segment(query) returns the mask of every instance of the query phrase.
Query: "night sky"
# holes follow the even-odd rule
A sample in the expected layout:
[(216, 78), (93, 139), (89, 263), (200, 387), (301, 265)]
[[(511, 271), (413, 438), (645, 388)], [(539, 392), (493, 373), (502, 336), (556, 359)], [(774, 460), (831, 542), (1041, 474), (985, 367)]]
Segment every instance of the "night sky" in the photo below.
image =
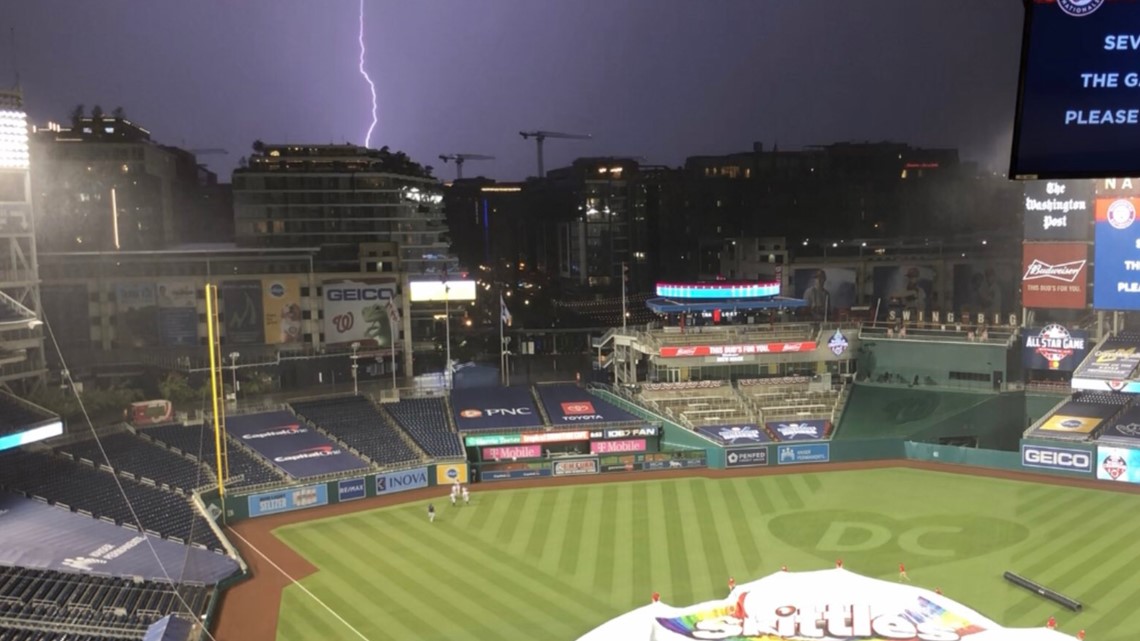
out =
[[(498, 160), (467, 164), (466, 174), (516, 180), (535, 173), (534, 144), (518, 138), (521, 128), (593, 133), (593, 141), (548, 141), (547, 168), (561, 166), (579, 155), (632, 155), (654, 163), (680, 165), (686, 156), (748, 150), (754, 140), (788, 149), (843, 140), (894, 140), (918, 145), (959, 147), (965, 157), (1000, 171), (1007, 164), (1015, 101), (1022, 7), (1017, 0), (365, 0), (366, 65), (379, 89), (379, 124), (371, 143), (403, 150), (447, 179), (455, 175), (436, 158), (441, 152), (494, 154)], [(23, 0), (0, 3), (4, 45), (0, 52), (0, 84), (11, 85), (17, 65), (32, 122), (65, 121), (75, 104), (100, 105), (108, 112), (120, 105), (161, 142), (193, 148), (224, 147), (230, 155), (202, 158), (225, 179), (255, 138), (271, 142), (362, 142), (370, 119), (368, 87), (357, 71), (358, 0), (140, 0), (128, 1)], [(16, 56), (9, 42), (8, 26), (15, 27)]]

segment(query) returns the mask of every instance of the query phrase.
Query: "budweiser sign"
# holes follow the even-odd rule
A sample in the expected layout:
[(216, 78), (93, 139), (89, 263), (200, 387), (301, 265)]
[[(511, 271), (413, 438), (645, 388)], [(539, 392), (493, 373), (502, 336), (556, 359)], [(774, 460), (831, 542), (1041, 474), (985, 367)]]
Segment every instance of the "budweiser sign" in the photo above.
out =
[(813, 341), (805, 342), (792, 342), (757, 344), (702, 345), (698, 346), (672, 347), (660, 347), (659, 355), (666, 358), (712, 356), (771, 354), (808, 352), (816, 349), (817, 343)]
[(1073, 284), (1086, 266), (1086, 260), (1075, 261), (1054, 265), (1035, 259), (1029, 264), (1023, 277), (1023, 281), (1043, 279), (1050, 279)]

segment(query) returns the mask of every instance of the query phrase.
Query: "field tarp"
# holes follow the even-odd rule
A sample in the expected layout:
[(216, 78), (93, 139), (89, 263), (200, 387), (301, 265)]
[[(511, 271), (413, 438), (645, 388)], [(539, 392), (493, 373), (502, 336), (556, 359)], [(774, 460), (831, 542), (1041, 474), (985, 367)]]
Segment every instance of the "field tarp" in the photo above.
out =
[(226, 431), (231, 435), (291, 476), (298, 479), (368, 468), (368, 464), (314, 429), (300, 423), (297, 417), (286, 411), (226, 417)]
[(529, 387), (501, 387), (495, 388), (453, 389), (451, 397), (457, 427), (460, 432), (505, 428), (510, 429), (544, 426), (542, 417), (534, 405), (534, 400)]
[(649, 604), (620, 616), (586, 634), (578, 641), (602, 641), (612, 639), (659, 641), (774, 639), (829, 641), (909, 639), (988, 641), (1071, 641), (1073, 637), (1045, 628), (1021, 629), (1005, 628), (967, 607), (941, 595), (909, 585), (869, 578), (839, 568), (808, 572), (779, 572), (735, 588), (725, 599), (684, 607), (673, 607), (663, 603)]
[(212, 584), (239, 571), (238, 563), (224, 555), (151, 536), (13, 494), (0, 494), (0, 565), (26, 567), (62, 572), (99, 574), (124, 577), (140, 576), (146, 579), (164, 581), (167, 574), (176, 581), (188, 581)]
[(547, 414), (555, 426), (573, 425), (587, 423), (626, 422), (639, 421), (637, 417), (591, 394), (585, 389), (573, 384), (562, 385), (540, 385), (535, 388)]

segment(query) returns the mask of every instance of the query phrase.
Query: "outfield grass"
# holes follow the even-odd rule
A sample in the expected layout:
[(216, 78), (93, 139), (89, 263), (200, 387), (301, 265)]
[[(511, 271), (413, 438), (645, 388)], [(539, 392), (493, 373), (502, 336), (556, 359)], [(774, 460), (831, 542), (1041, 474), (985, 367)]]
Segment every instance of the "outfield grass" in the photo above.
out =
[[(655, 589), (668, 604), (683, 605), (726, 595), (729, 575), (740, 584), (778, 570), (785, 563), (791, 570), (830, 568), (839, 556), (853, 572), (896, 579), (898, 562), (905, 562), (914, 584), (942, 591), (1006, 626), (1041, 626), (1051, 614), (1071, 635), (1084, 628), (1094, 641), (1133, 641), (1140, 626), (1140, 581), (1133, 563), (1140, 551), (1140, 496), (899, 468), (716, 480), (696, 478), (495, 491), (492, 485), (475, 486), (470, 506), (451, 507), (442, 489), (436, 522), (429, 525), (423, 502), (286, 526), (275, 533), (321, 570), (301, 582), (368, 639), (573, 639), (614, 616), (645, 603)], [(279, 641), (358, 638), (294, 585), (283, 595), (278, 634)], [(1085, 602), (1085, 611), (1075, 615), (1001, 579), (1008, 568)]]

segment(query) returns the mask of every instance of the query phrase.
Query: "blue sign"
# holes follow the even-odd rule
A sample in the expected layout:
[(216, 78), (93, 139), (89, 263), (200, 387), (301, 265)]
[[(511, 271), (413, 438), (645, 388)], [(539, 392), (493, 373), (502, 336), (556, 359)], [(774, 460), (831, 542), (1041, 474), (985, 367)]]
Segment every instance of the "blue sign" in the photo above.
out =
[(822, 440), (827, 437), (830, 427), (830, 422), (826, 420), (803, 420), (801, 421), (773, 422), (766, 423), (766, 429), (780, 441), (815, 440)]
[(1082, 473), (1088, 474), (1093, 471), (1093, 455), (1086, 450), (1023, 444), (1021, 448), (1022, 467)]
[(375, 475), (376, 495), (384, 495), (428, 487), (428, 468), (418, 468), (410, 470)]
[(486, 470), (481, 473), (480, 480), (485, 481), (512, 480), (552, 476), (550, 468), (541, 468), (537, 469), (527, 468), (528, 469), (505, 470)]
[(765, 430), (755, 424), (703, 426), (697, 428), (698, 433), (713, 439), (722, 444), (732, 445), (742, 443), (766, 443), (771, 441)]
[(250, 518), (329, 504), (328, 499), (327, 485), (322, 483), (317, 485), (286, 489), (281, 491), (251, 495), (247, 498)]
[(1140, 82), (1136, 67), (1129, 66), (1140, 45), (1140, 3), (1117, 0), (1033, 0), (1026, 2), (1021, 79), (1010, 173), (1011, 177), (1061, 178), (1066, 177), (1133, 176), (1140, 174), (1140, 161), (1135, 152), (1135, 132), (1140, 120), (1140, 105), (1133, 99)]
[(817, 463), (826, 463), (830, 461), (830, 454), (829, 443), (815, 443), (813, 444), (779, 445), (777, 449), (777, 463), (781, 465), (788, 464)]
[(366, 497), (365, 478), (344, 479), (338, 482), (338, 502), (344, 502), (363, 498)]
[(529, 387), (501, 387), (490, 388), (456, 389), (452, 391), (451, 398), (458, 431), (463, 432), (485, 429), (539, 427), (543, 426), (543, 419), (534, 405), (534, 400)]
[(1140, 256), (1140, 224), (1137, 220), (1136, 210), (1140, 199), (1122, 198), (1097, 200), (1095, 229), (1093, 307), (1098, 310), (1140, 310), (1140, 270), (1136, 269)]
[(768, 465), (768, 451), (767, 447), (748, 447), (731, 449), (726, 451), (726, 467), (731, 468), (740, 467), (763, 466)]

